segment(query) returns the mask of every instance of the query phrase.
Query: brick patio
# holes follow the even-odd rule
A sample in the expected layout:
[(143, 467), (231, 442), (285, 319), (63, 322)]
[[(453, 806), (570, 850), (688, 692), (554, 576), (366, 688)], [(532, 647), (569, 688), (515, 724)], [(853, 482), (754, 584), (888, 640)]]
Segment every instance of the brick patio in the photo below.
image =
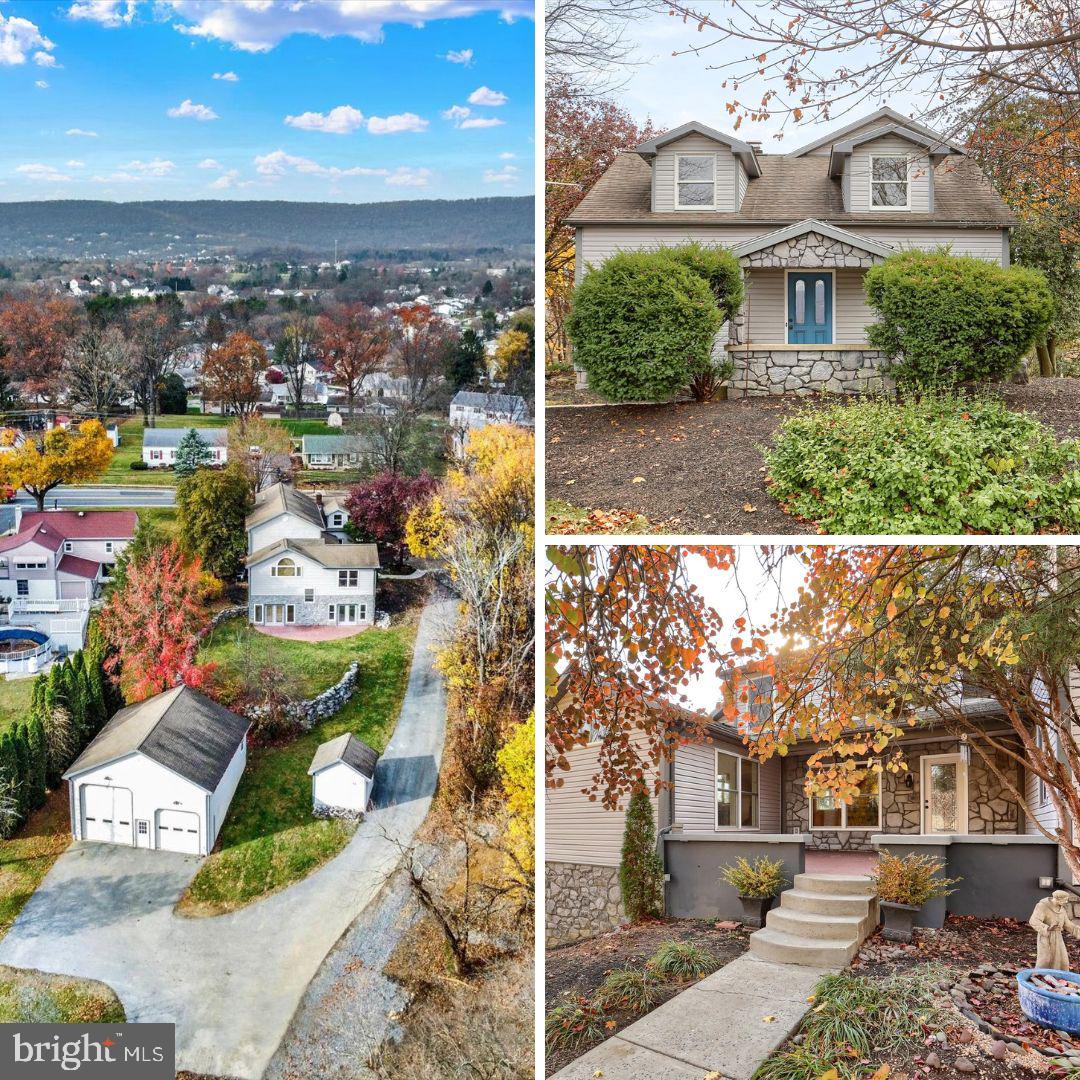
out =
[(301, 626), (291, 625), (279, 626), (253, 625), (253, 629), (268, 636), (290, 640), (316, 642), (343, 639), (359, 635), (370, 627), (357, 625), (341, 626)]

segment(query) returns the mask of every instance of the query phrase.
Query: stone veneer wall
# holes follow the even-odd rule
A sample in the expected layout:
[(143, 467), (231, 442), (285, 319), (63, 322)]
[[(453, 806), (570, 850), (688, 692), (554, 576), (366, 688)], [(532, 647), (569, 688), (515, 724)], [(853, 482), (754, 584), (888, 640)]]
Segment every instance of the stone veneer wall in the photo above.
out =
[(777, 268), (806, 269), (829, 268), (869, 268), (877, 263), (884, 261), (882, 256), (814, 232), (809, 232), (741, 257), (739, 261), (742, 266), (752, 268)]
[(879, 391), (891, 388), (892, 381), (879, 370), (885, 357), (879, 351), (868, 349), (817, 349), (810, 345), (798, 350), (773, 350), (749, 347), (730, 354), (736, 368), (729, 383), (731, 396), (759, 396), (786, 393), (807, 394), (820, 391), (846, 394)]
[[(901, 774), (883, 773), (882, 780), (882, 832), (894, 834), (919, 834), (921, 829), (921, 756), (957, 752), (955, 739), (905, 748), (907, 764), (914, 781), (913, 787), (908, 789)], [(810, 831), (809, 803), (803, 788), (806, 758), (797, 759), (785, 758), (783, 764), (784, 811), (784, 832), (805, 831), (812, 836), (807, 849), (827, 851), (875, 851), (869, 837), (880, 830), (852, 831), (844, 830)], [(972, 753), (968, 769), (968, 833), (973, 834), (1022, 833), (1020, 808), (994, 774)], [(1012, 767), (1003, 757), (997, 764), (1004, 772)]]
[(549, 947), (566, 944), (609, 931), (625, 920), (618, 877), (618, 867), (570, 863), (548, 862), (545, 866), (546, 943)]

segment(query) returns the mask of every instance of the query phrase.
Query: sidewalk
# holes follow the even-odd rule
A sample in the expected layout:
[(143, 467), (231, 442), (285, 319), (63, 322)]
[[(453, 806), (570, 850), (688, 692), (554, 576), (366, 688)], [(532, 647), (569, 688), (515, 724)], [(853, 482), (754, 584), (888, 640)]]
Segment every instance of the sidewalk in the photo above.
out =
[(816, 984), (830, 969), (777, 964), (759, 959), (746, 953), (640, 1019), (555, 1074), (552, 1080), (589, 1080), (600, 1075), (605, 1080), (700, 1080), (708, 1073), (718, 1074), (726, 1080), (748, 1080), (764, 1059), (796, 1030), (811, 1005), (807, 1000)]

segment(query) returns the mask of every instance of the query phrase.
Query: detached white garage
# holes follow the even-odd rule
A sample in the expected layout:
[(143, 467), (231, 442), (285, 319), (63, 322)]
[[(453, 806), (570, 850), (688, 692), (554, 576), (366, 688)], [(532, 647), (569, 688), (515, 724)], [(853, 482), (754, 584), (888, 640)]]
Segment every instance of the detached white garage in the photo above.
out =
[(313, 808), (316, 814), (362, 814), (366, 811), (370, 802), (376, 767), (379, 756), (376, 751), (350, 732), (318, 746), (309, 770), (313, 785)]
[(69, 783), (72, 832), (77, 839), (204, 855), (211, 851), (246, 763), (248, 721), (190, 687), (182, 686), (118, 711), (63, 776)]

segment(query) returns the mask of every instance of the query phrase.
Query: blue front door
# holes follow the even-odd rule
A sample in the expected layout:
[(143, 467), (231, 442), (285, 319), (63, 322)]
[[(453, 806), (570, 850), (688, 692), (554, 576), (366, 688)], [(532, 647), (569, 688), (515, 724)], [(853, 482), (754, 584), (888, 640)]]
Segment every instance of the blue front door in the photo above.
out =
[(789, 344), (831, 344), (833, 340), (832, 315), (832, 293), (833, 283), (832, 274), (827, 272), (799, 272), (788, 274), (787, 321)]

